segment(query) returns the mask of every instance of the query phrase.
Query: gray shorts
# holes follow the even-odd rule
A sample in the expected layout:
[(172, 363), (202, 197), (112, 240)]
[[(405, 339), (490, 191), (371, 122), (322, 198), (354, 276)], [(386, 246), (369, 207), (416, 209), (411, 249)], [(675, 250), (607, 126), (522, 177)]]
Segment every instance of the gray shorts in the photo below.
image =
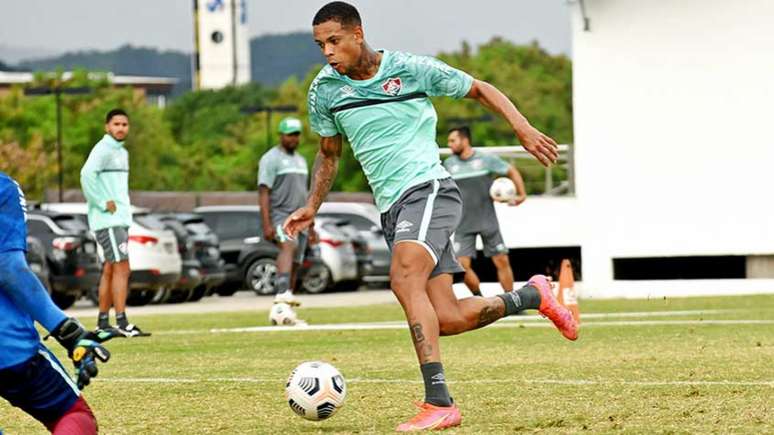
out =
[(98, 251), (100, 258), (103, 263), (107, 262), (114, 263), (129, 260), (128, 247), (128, 227), (110, 227), (95, 231), (95, 236), (99, 247)]
[(381, 217), (385, 240), (391, 250), (397, 242), (417, 242), (426, 248), (436, 265), (432, 272), (431, 277), (444, 273), (457, 273), (465, 272), (455, 258), (450, 239), (460, 221), (462, 213), (462, 202), (460, 193), (456, 184), (451, 178), (433, 180), (413, 187), (403, 194)]
[(467, 257), (476, 258), (476, 237), (480, 235), (483, 243), (484, 251), (484, 256), (489, 257), (501, 254), (508, 254), (508, 249), (504, 243), (498, 226), (494, 225), (488, 229), (476, 232), (467, 232), (463, 233), (457, 232), (454, 236), (454, 248), (455, 252), (458, 257)]

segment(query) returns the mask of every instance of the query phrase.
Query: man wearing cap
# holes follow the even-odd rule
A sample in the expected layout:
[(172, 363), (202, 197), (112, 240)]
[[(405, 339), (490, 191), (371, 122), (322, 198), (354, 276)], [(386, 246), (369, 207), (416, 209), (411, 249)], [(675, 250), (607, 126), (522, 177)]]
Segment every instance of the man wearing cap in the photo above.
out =
[(316, 237), (312, 226), (308, 235), (301, 232), (295, 240), (288, 238), (282, 230), (282, 224), (291, 213), (305, 204), (308, 193), (308, 169), (306, 160), (296, 152), (298, 147), (302, 126), (300, 119), (289, 117), (282, 120), (279, 126), (280, 144), (273, 147), (262, 156), (259, 163), (258, 184), (264, 239), (275, 242), (280, 250), (277, 260), (278, 273), (275, 282), (276, 297), (275, 303), (299, 304), (293, 294), (298, 266), (302, 263), (308, 239)]

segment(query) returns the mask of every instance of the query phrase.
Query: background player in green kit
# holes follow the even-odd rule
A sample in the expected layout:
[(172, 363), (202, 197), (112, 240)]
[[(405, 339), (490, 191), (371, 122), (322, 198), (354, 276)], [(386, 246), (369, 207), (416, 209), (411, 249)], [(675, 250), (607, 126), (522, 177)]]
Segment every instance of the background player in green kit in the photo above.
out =
[[(277, 260), (277, 276), (275, 282), (276, 292), (275, 303), (287, 303), (291, 305), (299, 305), (293, 293), (298, 266), (302, 263), (307, 245), (307, 234), (303, 233), (293, 241), (286, 237), (281, 227), (285, 219), (294, 211), (305, 204), (308, 193), (308, 170), (306, 160), (297, 152), (302, 126), (301, 120), (289, 117), (282, 120), (279, 126), (280, 144), (267, 151), (260, 159), (258, 179), (259, 191), (259, 203), (261, 210), (264, 239), (276, 243), (280, 250)], [(310, 227), (309, 233), (314, 238), (314, 228)]]
[(503, 241), (493, 203), (489, 193), (494, 175), (508, 177), (513, 181), (518, 195), (509, 205), (517, 206), (525, 201), (526, 193), (523, 180), (517, 169), (496, 155), (476, 152), (471, 145), (470, 131), (468, 127), (459, 127), (451, 130), (448, 137), (448, 144), (454, 155), (444, 161), (444, 167), (448, 170), (460, 189), (463, 201), (463, 211), (461, 221), (454, 235), (455, 255), (465, 270), (464, 282), (474, 295), (480, 295), (480, 281), (472, 267), (471, 260), (476, 256), (476, 237), (481, 235), (485, 256), (491, 258), (497, 270), (498, 280), (505, 292), (513, 291), (513, 275), (508, 256), (508, 250)]
[(314, 37), (328, 63), (311, 84), (307, 95), (311, 128), (321, 136), (320, 149), (316, 158), (311, 192), (305, 206), (294, 212), (284, 223), (285, 232), (292, 237), (313, 225), (314, 216), (330, 189), (336, 174), (342, 149), (342, 134), (346, 136), (371, 186), (376, 203), (381, 212), (386, 241), (393, 251), (390, 275), (392, 289), (405, 313), (425, 384), (425, 398), (417, 415), (397, 428), (400, 432), (447, 428), (461, 424), (461, 413), (449, 394), (441, 361), (439, 335), (451, 335), (482, 327), (500, 318), (525, 309), (538, 309), (569, 339), (576, 340), (578, 327), (570, 312), (555, 300), (546, 277), (535, 275), (524, 288), (489, 298), (473, 297), (458, 300), (452, 290), (452, 274), (463, 271), (456, 260), (449, 240), (462, 215), (462, 202), (456, 185), (440, 162), (438, 146), (435, 141), (437, 117), (429, 97), (442, 96), (471, 98), (502, 116), (510, 125), (524, 147), (545, 165), (550, 165), (558, 156), (555, 142), (531, 126), (504, 94), (492, 86), (432, 58), (394, 51), (375, 51), (366, 43), (359, 13), (353, 6), (343, 2), (332, 2), (321, 8), (312, 20)]

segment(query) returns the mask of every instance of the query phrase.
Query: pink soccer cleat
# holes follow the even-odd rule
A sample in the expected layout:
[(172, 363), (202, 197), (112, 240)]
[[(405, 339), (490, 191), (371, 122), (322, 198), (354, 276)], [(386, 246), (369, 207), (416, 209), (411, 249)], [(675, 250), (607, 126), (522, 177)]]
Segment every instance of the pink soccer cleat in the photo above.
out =
[(461, 425), (461, 414), (459, 408), (453, 404), (448, 407), (441, 407), (426, 403), (416, 402), (415, 405), (420, 409), (419, 413), (407, 422), (399, 425), (396, 430), (398, 432), (407, 432), (429, 430), (441, 430), (452, 427)]
[(547, 277), (543, 275), (533, 275), (528, 282), (527, 285), (537, 288), (541, 296), (541, 303), (539, 309), (539, 313), (553, 322), (556, 327), (562, 334), (566, 338), (573, 341), (577, 339), (579, 327), (570, 310), (559, 303), (554, 295)]

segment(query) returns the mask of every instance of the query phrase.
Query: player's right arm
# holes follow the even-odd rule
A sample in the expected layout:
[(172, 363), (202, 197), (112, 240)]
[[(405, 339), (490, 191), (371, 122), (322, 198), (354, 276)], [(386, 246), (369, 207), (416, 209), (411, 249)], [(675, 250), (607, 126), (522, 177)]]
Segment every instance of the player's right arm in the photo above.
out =
[(34, 320), (41, 324), (67, 351), (74, 364), (78, 387), (81, 389), (90, 383), (91, 378), (96, 376), (98, 372), (96, 360), (107, 362), (111, 354), (100, 343), (100, 338), (88, 331), (74, 318), (68, 318), (64, 312), (56, 306), (41, 283), (29, 268), (23, 251), (16, 250), (0, 253), (0, 291), (13, 302), (17, 309), (27, 314)]
[[(110, 210), (112, 199), (108, 197), (103, 186), (98, 177), (99, 173), (103, 168), (103, 161), (106, 157), (99, 146), (95, 146), (90, 153), (84, 165), (81, 170), (80, 177), (82, 190), (87, 202), (96, 205), (102, 210)], [(115, 206), (113, 202), (111, 213), (115, 211)]]
[(259, 195), (259, 202), (264, 238), (270, 241), (275, 241), (276, 233), (271, 216), (271, 203), (270, 199), (271, 189), (274, 183), (276, 176), (276, 170), (271, 159), (271, 151), (263, 155), (259, 163), (258, 181)]
[(315, 158), (312, 187), (306, 206), (296, 211), (288, 217), (284, 224), (283, 229), (290, 237), (294, 237), (300, 232), (312, 226), (314, 221), (314, 216), (330, 190), (335, 179), (342, 151), (342, 139), (341, 134), (328, 137), (321, 137), (320, 148)]
[(263, 235), (266, 240), (274, 241), (276, 234), (272, 220), (271, 215), (270, 197), (271, 189), (264, 185), (259, 185), (259, 203), (262, 220)]

